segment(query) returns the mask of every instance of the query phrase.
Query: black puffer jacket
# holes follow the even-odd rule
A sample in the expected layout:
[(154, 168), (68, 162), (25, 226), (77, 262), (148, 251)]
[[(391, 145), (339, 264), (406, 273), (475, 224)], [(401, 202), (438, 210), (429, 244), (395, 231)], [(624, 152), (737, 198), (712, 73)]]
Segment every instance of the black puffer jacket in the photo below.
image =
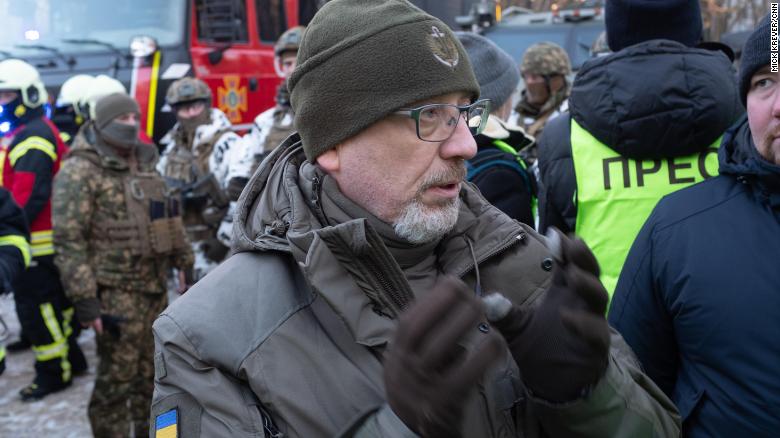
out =
[(625, 157), (636, 159), (651, 159), (684, 156), (703, 151), (745, 112), (739, 100), (734, 71), (727, 57), (723, 53), (692, 48), (667, 40), (654, 40), (632, 46), (609, 56), (594, 59), (585, 63), (575, 79), (569, 101), (570, 112), (550, 121), (538, 142), (541, 186), (539, 198), (540, 231), (544, 232), (551, 225), (568, 232), (574, 231), (577, 211), (575, 200), (576, 184), (570, 138), (571, 118), (600, 141)]

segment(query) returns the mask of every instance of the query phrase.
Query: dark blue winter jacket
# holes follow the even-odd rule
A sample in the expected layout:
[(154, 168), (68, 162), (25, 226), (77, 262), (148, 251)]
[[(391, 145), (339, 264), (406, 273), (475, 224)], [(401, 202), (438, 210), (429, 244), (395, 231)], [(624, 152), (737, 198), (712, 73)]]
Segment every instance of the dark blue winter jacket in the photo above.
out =
[(684, 435), (690, 437), (780, 437), (780, 168), (763, 159), (755, 149), (745, 118), (727, 132), (719, 152), (720, 176), (671, 194), (660, 201), (635, 241), (620, 276), (609, 313), (609, 321), (623, 336), (636, 353), (647, 373), (677, 405), (683, 418)]

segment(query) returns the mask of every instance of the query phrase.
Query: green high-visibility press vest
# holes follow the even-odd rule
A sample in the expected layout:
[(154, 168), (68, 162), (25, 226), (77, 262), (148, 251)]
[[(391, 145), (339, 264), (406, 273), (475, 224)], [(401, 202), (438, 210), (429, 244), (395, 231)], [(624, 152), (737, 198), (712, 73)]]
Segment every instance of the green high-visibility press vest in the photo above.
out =
[(611, 297), (616, 286), (617, 280), (630, 248), (639, 231), (657, 203), (663, 196), (718, 174), (717, 151), (721, 141), (720, 137), (706, 149), (699, 153), (690, 156), (650, 160), (633, 160), (622, 156), (595, 138), (571, 118), (571, 146), (577, 186), (575, 197), (577, 211), (575, 233), (586, 242), (598, 260), (601, 270), (601, 280)]

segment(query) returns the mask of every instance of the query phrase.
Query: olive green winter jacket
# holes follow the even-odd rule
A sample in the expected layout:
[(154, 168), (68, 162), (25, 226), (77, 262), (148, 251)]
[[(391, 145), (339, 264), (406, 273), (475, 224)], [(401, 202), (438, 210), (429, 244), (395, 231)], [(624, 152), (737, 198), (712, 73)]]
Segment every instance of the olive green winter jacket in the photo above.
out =
[[(260, 437), (264, 436), (307, 437), (355, 436), (396, 437), (414, 436), (387, 407), (382, 376), (382, 354), (393, 338), (397, 317), (406, 300), (428, 291), (413, 291), (375, 230), (362, 217), (335, 225), (324, 225), (319, 198), (321, 172), (306, 161), (297, 136), (292, 136), (266, 159), (241, 196), (234, 234), (235, 254), (169, 307), (154, 324), (156, 377), (151, 423), (176, 428), (182, 437)], [(528, 396), (510, 354), (487, 374), (466, 406), (463, 418), (463, 437), (585, 437), (670, 437), (680, 435), (679, 415), (673, 405), (643, 373), (619, 335), (614, 334), (608, 370), (586, 398), (566, 405), (551, 405)], [(437, 247), (439, 271), (461, 277), (472, 287), (476, 287), (476, 259), (482, 290), (502, 292), (516, 302), (531, 305), (543, 295), (550, 281), (551, 261), (542, 236), (512, 220), (486, 202), (472, 186), (465, 184), (461, 192), (462, 205), (457, 225)], [(483, 339), (475, 329), (465, 348), (472, 348)]]

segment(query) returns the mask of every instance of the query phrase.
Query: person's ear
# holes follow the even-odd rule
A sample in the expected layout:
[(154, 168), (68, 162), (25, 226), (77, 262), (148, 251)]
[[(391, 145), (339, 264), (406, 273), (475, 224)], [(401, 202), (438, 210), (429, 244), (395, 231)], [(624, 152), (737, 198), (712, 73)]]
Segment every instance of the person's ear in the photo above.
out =
[(316, 161), (319, 166), (328, 173), (330, 174), (338, 172), (340, 168), (340, 163), (338, 151), (338, 147), (328, 150), (316, 158)]

